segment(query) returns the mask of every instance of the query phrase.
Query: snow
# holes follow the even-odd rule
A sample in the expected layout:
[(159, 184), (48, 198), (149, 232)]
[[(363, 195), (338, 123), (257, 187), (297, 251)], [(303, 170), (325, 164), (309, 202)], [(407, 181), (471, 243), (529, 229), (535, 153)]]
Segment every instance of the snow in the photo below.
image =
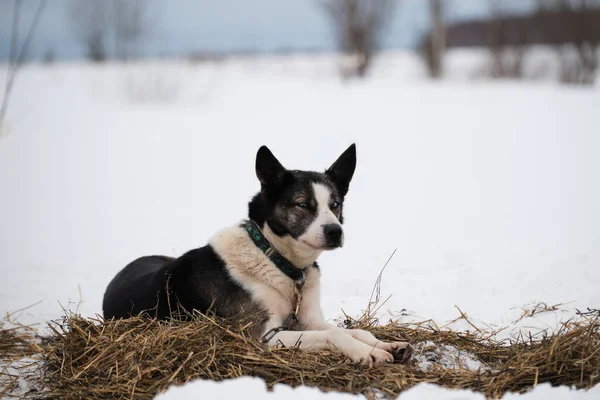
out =
[[(31, 391), (41, 392), (45, 389), (43, 387), (36, 378), (40, 373), (38, 366), (41, 361), (41, 357), (35, 356), (33, 357), (24, 357), (19, 360), (5, 361), (0, 359), (0, 388), (3, 388), (2, 395), (6, 394), (7, 396), (1, 396), (0, 399), (19, 397)], [(4, 388), (12, 388), (5, 393)]]
[[(63, 308), (78, 309), (85, 317), (100, 313), (103, 292), (110, 279), (128, 262), (143, 254), (177, 255), (205, 243), (213, 233), (246, 217), (246, 204), (259, 187), (254, 174), (254, 155), (260, 145), (267, 144), (285, 167), (324, 170), (351, 142), (357, 142), (358, 164), (345, 207), (345, 247), (321, 257), (324, 314), (331, 320), (340, 319), (343, 311), (356, 316), (364, 309), (379, 271), (394, 249), (398, 249), (385, 270), (381, 287), (382, 297), (393, 295), (381, 310), (381, 322), (396, 318), (402, 322), (431, 319), (440, 326), (459, 317), (458, 306), (474, 325), (495, 330), (520, 319), (517, 325), (500, 333), (506, 337), (524, 331), (552, 330), (579, 309), (600, 307), (600, 117), (600, 91), (595, 88), (566, 87), (547, 82), (536, 83), (469, 81), (464, 68), (442, 83), (424, 80), (418, 61), (404, 54), (387, 54), (371, 80), (349, 83), (339, 82), (331, 55), (246, 58), (211, 63), (155, 62), (129, 66), (73, 64), (27, 66), (19, 74), (7, 120), (0, 137), (0, 314), (11, 312), (41, 302), (12, 316), (22, 323), (36, 323), (43, 332), (45, 322), (60, 317)], [(558, 308), (530, 317), (520, 317), (541, 302)], [(451, 325), (452, 329), (473, 329), (463, 318)], [(223, 391), (232, 383), (205, 384)], [(473, 65), (467, 56), (455, 65)]]
[(265, 382), (259, 378), (247, 377), (243, 377), (237, 379), (218, 382), (207, 380), (198, 380), (179, 387), (175, 386), (171, 387), (165, 392), (154, 397), (155, 400), (172, 400), (177, 399), (184, 400), (188, 399), (207, 398), (216, 399), (247, 398), (251, 399), (262, 398), (271, 398), (304, 399), (308, 397), (315, 399), (332, 399), (332, 398), (344, 400), (358, 399), (360, 396), (340, 393), (325, 393), (318, 389), (304, 386), (293, 388), (289, 386), (281, 384), (276, 384), (271, 392), (267, 392)]
[(426, 372), (432, 365), (440, 365), (447, 369), (464, 369), (476, 371), (483, 371), (488, 368), (476, 358), (473, 354), (459, 349), (454, 346), (444, 344), (438, 345), (430, 341), (415, 343), (415, 360), (419, 369)]
[[(577, 400), (596, 399), (600, 392), (600, 387), (597, 386), (588, 391), (578, 391), (563, 387), (554, 388), (547, 384), (541, 384), (529, 392), (523, 395), (513, 393), (509, 393), (500, 398), (503, 400), (547, 400), (554, 399), (569, 400), (573, 399)], [(481, 394), (466, 390), (453, 390), (445, 389), (433, 384), (420, 384), (399, 395), (399, 400), (428, 400), (432, 399), (439, 400), (485, 400), (485, 396)]]
[[(258, 378), (245, 377), (221, 382), (205, 380), (196, 380), (182, 386), (172, 386), (164, 392), (156, 396), (154, 400), (183, 400), (203, 398), (226, 399), (234, 398), (265, 399), (285, 398), (290, 399), (302, 399), (310, 397), (312, 399), (364, 399), (364, 396), (327, 392), (323, 392), (319, 389), (301, 386), (294, 388), (281, 384), (275, 385), (272, 392), (267, 392), (265, 383)], [(541, 384), (524, 395), (509, 393), (503, 396), (501, 400), (548, 400), (552, 399), (571, 400), (596, 400), (600, 394), (600, 386), (596, 386), (588, 391), (574, 390), (567, 387), (552, 387), (548, 384)], [(402, 400), (485, 400), (485, 395), (468, 390), (454, 390), (443, 388), (435, 384), (422, 383), (402, 393), (397, 399)]]

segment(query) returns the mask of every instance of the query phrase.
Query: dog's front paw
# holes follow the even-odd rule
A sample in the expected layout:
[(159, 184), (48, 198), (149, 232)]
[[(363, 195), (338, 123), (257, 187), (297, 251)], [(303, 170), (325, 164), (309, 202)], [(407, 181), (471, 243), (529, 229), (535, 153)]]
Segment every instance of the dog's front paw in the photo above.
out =
[(414, 350), (412, 346), (407, 342), (395, 342), (385, 343), (381, 347), (382, 349), (392, 354), (395, 362), (400, 363), (407, 363), (411, 359)]
[(358, 363), (365, 365), (372, 366), (375, 364), (392, 363), (394, 360), (394, 356), (390, 352), (380, 349), (365, 345), (361, 346), (360, 350), (356, 351), (349, 355), (353, 362)]

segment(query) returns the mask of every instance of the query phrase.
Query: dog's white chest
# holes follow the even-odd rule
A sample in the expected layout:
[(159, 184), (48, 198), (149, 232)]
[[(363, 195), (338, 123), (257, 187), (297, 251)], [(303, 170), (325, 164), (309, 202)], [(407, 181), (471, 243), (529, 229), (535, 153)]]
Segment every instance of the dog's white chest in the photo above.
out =
[[(262, 305), (270, 315), (267, 330), (277, 326), (281, 326), (291, 313), (295, 311), (295, 303), (294, 282), (276, 267), (249, 238), (246, 231), (242, 228), (236, 226), (223, 230), (210, 240), (210, 244), (223, 260), (229, 273), (234, 280), (250, 293), (253, 300)], [(298, 309), (298, 317), (301, 325), (306, 325), (311, 318), (311, 314), (315, 308), (320, 311), (319, 302), (319, 271), (311, 267), (307, 271), (305, 283), (301, 290), (301, 299)]]

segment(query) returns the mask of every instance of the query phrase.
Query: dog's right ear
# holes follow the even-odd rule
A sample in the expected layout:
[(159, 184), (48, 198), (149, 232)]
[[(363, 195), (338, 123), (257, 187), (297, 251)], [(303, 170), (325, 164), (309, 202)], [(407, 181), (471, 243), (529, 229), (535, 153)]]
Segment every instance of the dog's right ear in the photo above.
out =
[(337, 187), (342, 197), (346, 195), (348, 191), (349, 185), (355, 171), (356, 165), (356, 147), (353, 143), (326, 171), (325, 173), (330, 176)]
[(280, 184), (283, 180), (286, 170), (269, 149), (265, 146), (261, 146), (257, 152), (256, 161), (256, 174), (260, 182), (262, 187), (276, 185)]

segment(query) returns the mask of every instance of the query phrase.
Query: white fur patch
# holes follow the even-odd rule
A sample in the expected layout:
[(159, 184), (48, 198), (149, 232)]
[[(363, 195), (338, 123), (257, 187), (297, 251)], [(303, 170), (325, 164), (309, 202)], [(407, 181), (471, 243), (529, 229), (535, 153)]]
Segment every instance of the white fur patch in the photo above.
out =
[[(294, 296), (293, 281), (274, 265), (268, 257), (253, 243), (245, 229), (237, 225), (223, 230), (214, 236), (209, 242), (215, 251), (223, 261), (232, 278), (251, 294), (252, 298), (263, 306), (271, 316), (265, 328), (265, 332), (272, 328), (282, 325), (284, 321), (292, 311)], [(319, 271), (311, 266), (305, 269), (306, 273), (306, 280), (303, 292), (303, 303), (309, 305), (319, 304)], [(287, 256), (289, 252), (280, 247), (276, 247), (279, 252), (291, 261)], [(299, 313), (302, 313), (302, 304)], [(314, 295), (317, 299), (311, 299)]]
[[(331, 224), (336, 224), (341, 225), (338, 219), (330, 208), (331, 200), (331, 192), (329, 188), (322, 184), (316, 183), (312, 183), (317, 205), (317, 215), (314, 221), (307, 229), (305, 233), (298, 237), (298, 240), (316, 248), (321, 248), (327, 245), (327, 241), (324, 235), (324, 231), (323, 226)], [(343, 233), (342, 235), (341, 243), (343, 244)]]

